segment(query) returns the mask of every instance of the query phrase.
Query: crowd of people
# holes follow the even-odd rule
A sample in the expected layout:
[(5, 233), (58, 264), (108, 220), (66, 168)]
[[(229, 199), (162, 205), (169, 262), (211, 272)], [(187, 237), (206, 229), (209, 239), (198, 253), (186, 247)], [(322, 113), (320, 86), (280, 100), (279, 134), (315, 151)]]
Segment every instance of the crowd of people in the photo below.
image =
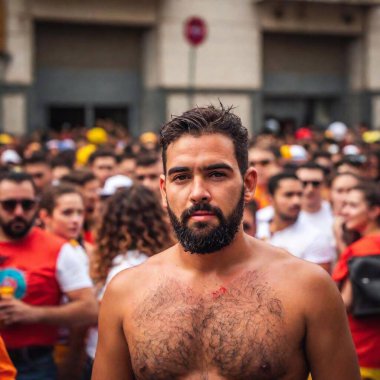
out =
[[(28, 380), (90, 380), (95, 361), (95, 379), (135, 378), (119, 375), (129, 371), (139, 378), (179, 378), (200, 368), (220, 369), (218, 378), (279, 378), (293, 372), (295, 379), (304, 379), (310, 371), (315, 379), (358, 379), (355, 369), (356, 358), (351, 355), (349, 337), (353, 339), (362, 379), (380, 380), (380, 297), (376, 285), (380, 280), (380, 132), (361, 126), (350, 129), (338, 121), (323, 130), (308, 125), (296, 130), (282, 129), (277, 124), (267, 123), (262, 133), (252, 136), (248, 144), (246, 132), (230, 109), (196, 108), (166, 124), (159, 134), (147, 132), (133, 140), (124, 129), (108, 121), (100, 121), (94, 129), (79, 128), (22, 137), (0, 134), (0, 379)], [(214, 252), (225, 252), (227, 246), (238, 250), (243, 264), (243, 252), (259, 252), (258, 258), (244, 262), (247, 273), (210, 291), (217, 306), (196, 308), (198, 302), (189, 290), (193, 268), (208, 274)], [(209, 311), (202, 323), (205, 331), (224, 332), (205, 348), (199, 341), (197, 346), (204, 358), (198, 362), (190, 342), (197, 339), (197, 318)], [(298, 310), (297, 301), (311, 308), (303, 313), (311, 320), (305, 323), (294, 311), (288, 326), (291, 345), (277, 325), (283, 321), (286, 308)], [(238, 293), (241, 300), (249, 294), (276, 309), (268, 314), (256, 305), (251, 309), (233, 299)], [(293, 356), (301, 345), (306, 345), (307, 364), (289, 365), (286, 344), (294, 348)], [(335, 281), (346, 309), (351, 335), (346, 336), (344, 319), (340, 318), (339, 303), (326, 277)], [(273, 245), (311, 264), (309, 278), (305, 280), (304, 268), (287, 261), (282, 250), (272, 250)], [(206, 181), (222, 202), (234, 202), (229, 214), (225, 212), (205, 185)], [(342, 366), (342, 361), (349, 359), (346, 370), (330, 367), (331, 375), (326, 376), (327, 358)], [(183, 260), (185, 252), (199, 253), (208, 264)], [(123, 277), (118, 275), (107, 299), (106, 287), (119, 272), (134, 267)], [(230, 257), (222, 253), (217, 264), (229, 270)], [(259, 362), (250, 362), (248, 352), (250, 348), (261, 357)], [(208, 231), (215, 214), (222, 228)], [(230, 337), (236, 346), (226, 353), (222, 348)], [(247, 335), (238, 343), (236, 335), (243, 325)], [(176, 274), (181, 284), (165, 278), (164, 273)], [(189, 191), (190, 206), (181, 204), (185, 191)], [(98, 316), (100, 303), (102, 307), (100, 334), (98, 346)], [(266, 328), (267, 333), (253, 332), (255, 323)], [(254, 243), (245, 243), (247, 234), (256, 238)], [(261, 271), (272, 276), (261, 283)], [(214, 351), (231, 356), (217, 359)], [(194, 330), (186, 330), (190, 316)], [(261, 343), (249, 342), (249, 336), (256, 337)], [(251, 285), (260, 289), (253, 293), (247, 290)], [(227, 142), (232, 140), (234, 149), (226, 149)], [(173, 340), (161, 337), (166, 330)], [(236, 312), (236, 318), (227, 313), (228, 308)], [(124, 333), (128, 344), (116, 335)], [(309, 293), (301, 294), (299, 288), (308, 288)], [(174, 247), (183, 247), (180, 256)], [(266, 269), (256, 269), (256, 261)], [(318, 331), (318, 323), (328, 331)], [(289, 291), (282, 297), (281, 287)], [(124, 355), (125, 364), (117, 364)], [(184, 303), (195, 306), (190, 311)], [(119, 317), (127, 314), (123, 324)], [(168, 249), (166, 256), (157, 254)], [(155, 296), (147, 294), (154, 288)]]

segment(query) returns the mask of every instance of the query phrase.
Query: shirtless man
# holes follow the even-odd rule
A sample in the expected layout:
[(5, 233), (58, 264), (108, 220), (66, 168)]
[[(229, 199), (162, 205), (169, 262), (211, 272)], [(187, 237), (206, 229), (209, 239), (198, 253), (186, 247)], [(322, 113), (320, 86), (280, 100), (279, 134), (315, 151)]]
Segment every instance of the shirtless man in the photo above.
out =
[(256, 170), (247, 164), (247, 131), (241, 124), (240, 119), (228, 110), (210, 107), (193, 109), (167, 123), (160, 132), (163, 152), (164, 173), (160, 181), (163, 203), (167, 208), (179, 243), (137, 267), (123, 272), (110, 283), (102, 302), (99, 325), (99, 341), (92, 380), (116, 379), (161, 380), (177, 379), (242, 380), (306, 380), (310, 371), (314, 380), (360, 380), (357, 361), (347, 324), (345, 311), (338, 290), (325, 271), (318, 266), (296, 258), (283, 250), (254, 239), (243, 232), (242, 219), (244, 204), (252, 198), (256, 181)]

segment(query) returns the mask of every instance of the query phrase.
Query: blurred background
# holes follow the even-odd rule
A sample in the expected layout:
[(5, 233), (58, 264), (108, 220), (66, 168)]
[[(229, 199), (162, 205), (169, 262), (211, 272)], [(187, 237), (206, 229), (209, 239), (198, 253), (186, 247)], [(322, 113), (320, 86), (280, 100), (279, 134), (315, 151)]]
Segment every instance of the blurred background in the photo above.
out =
[[(312, 125), (314, 129), (323, 129), (336, 120), (351, 127), (380, 128), (380, 0), (115, 0), (1, 0), (0, 5), (0, 127), (2, 132), (16, 135), (29, 134), (35, 131), (60, 131), (80, 126), (93, 127), (100, 120), (108, 120), (121, 126), (130, 136), (137, 136), (146, 131), (157, 131), (160, 125), (173, 114), (179, 114), (192, 105), (217, 104), (219, 99), (224, 104), (237, 106), (235, 110), (251, 133), (258, 132), (274, 118), (280, 125), (275, 127), (290, 130)], [(195, 15), (203, 21), (202, 30), (193, 29), (190, 33), (201, 33), (202, 41), (194, 46), (186, 36), (186, 22)]]

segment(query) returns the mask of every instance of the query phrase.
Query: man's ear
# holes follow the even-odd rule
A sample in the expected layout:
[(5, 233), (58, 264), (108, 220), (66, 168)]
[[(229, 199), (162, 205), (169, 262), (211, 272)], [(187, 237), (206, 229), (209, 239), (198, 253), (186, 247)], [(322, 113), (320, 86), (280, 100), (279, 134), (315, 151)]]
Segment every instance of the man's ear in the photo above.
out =
[(160, 188), (161, 196), (162, 206), (165, 208), (167, 208), (167, 204), (166, 187), (166, 178), (164, 174), (161, 174), (160, 177)]
[(246, 172), (244, 178), (244, 198), (245, 202), (248, 202), (252, 200), (255, 192), (257, 180), (257, 174), (256, 170), (252, 167), (249, 167)]
[(41, 221), (43, 225), (43, 226), (48, 227), (51, 221), (51, 217), (48, 213), (46, 209), (40, 209), (39, 214), (38, 212), (38, 217)]

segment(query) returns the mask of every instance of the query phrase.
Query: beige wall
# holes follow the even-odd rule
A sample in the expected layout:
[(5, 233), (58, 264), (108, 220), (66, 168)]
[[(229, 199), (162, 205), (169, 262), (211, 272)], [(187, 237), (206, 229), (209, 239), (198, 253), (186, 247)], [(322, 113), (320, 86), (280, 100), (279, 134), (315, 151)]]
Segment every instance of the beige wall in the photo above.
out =
[(246, 89), (258, 89), (261, 85), (261, 51), (260, 34), (254, 6), (250, 0), (231, 1), (227, 0), (162, 0), (160, 9), (158, 38), (159, 50), (159, 84), (164, 87), (187, 88), (189, 84), (189, 54), (190, 46), (185, 39), (183, 34), (185, 20), (191, 16), (200, 16), (206, 20), (208, 27), (208, 34), (206, 42), (197, 48), (197, 53), (195, 83), (195, 88)]
[[(252, 114), (250, 96), (238, 92), (262, 90), (262, 32), (326, 34), (343, 35), (357, 37), (350, 45), (348, 51), (348, 66), (351, 89), (380, 91), (380, 5), (371, 11), (367, 22), (361, 8), (349, 5), (345, 6), (339, 1), (331, 0), (332, 5), (317, 1), (287, 1), (280, 18), (274, 9), (286, 1), (222, 0), (9, 0), (5, 0), (6, 22), (6, 47), (12, 58), (6, 72), (6, 81), (11, 84), (27, 86), (33, 84), (34, 46), (33, 21), (56, 21), (69, 23), (104, 24), (127, 27), (132, 26), (144, 27), (142, 40), (122, 34), (115, 49), (119, 52), (108, 61), (98, 62), (95, 47), (87, 55), (75, 60), (81, 44), (87, 37), (83, 33), (62, 37), (62, 46), (72, 45), (72, 55), (63, 56), (60, 50), (50, 50), (49, 33), (45, 34), (39, 44), (43, 49), (36, 52), (39, 61), (49, 65), (78, 65), (82, 67), (101, 65), (106, 67), (116, 61), (118, 67), (142, 67), (145, 87), (149, 89), (180, 90), (186, 91), (189, 87), (189, 59), (190, 47), (183, 35), (184, 22), (188, 17), (196, 15), (204, 18), (208, 26), (207, 40), (197, 50), (195, 89), (208, 91), (209, 95), (196, 95), (195, 100), (200, 106), (222, 95), (222, 102), (236, 104), (245, 124), (250, 127)], [(325, 61), (311, 60), (298, 63), (297, 69), (326, 68), (335, 72), (342, 52), (336, 52)], [(187, 96), (176, 93), (168, 96), (167, 113), (188, 108)], [(19, 111), (23, 116), (25, 104), (12, 98), (7, 104), (11, 104), (12, 113)], [(130, 46), (142, 45), (142, 58), (133, 54), (132, 49), (123, 49), (123, 40)], [(107, 36), (98, 33), (95, 26), (93, 34), (103, 41), (101, 46), (112, 51), (111, 46), (107, 46)], [(380, 3), (380, 0), (347, 0), (347, 4)], [(373, 103), (374, 117), (380, 120), (380, 107), (375, 99)], [(276, 67), (276, 59), (272, 58), (266, 64)], [(348, 14), (352, 16), (350, 23), (343, 17)], [(15, 125), (20, 125), (25, 118), (20, 118)], [(364, 41), (359, 38), (364, 32), (366, 36)], [(56, 35), (63, 31), (57, 26)]]
[(380, 6), (373, 8), (369, 13), (367, 25), (366, 46), (366, 60), (367, 64), (366, 69), (366, 85), (369, 90), (373, 90), (380, 91), (380, 72), (379, 68), (380, 58)]
[(376, 129), (380, 129), (380, 96), (374, 96), (372, 99), (372, 118), (371, 123), (372, 121), (372, 126)]
[[(340, 4), (317, 4), (306, 1), (293, 3), (286, 1), (264, 1), (257, 6), (260, 12), (260, 22), (262, 27), (265, 31), (288, 32), (311, 33), (323, 33), (352, 35), (359, 34), (363, 31), (363, 12), (359, 7), (351, 6), (344, 7)], [(344, 15), (352, 16), (351, 22), (345, 22)]]
[(365, 84), (365, 50), (364, 41), (363, 37), (354, 39), (349, 45), (348, 52), (348, 70), (349, 86), (352, 91), (360, 91), (364, 90)]
[(158, 34), (156, 28), (152, 28), (144, 33), (142, 43), (142, 65), (144, 86), (147, 88), (154, 88), (158, 86), (160, 81), (159, 75), (161, 70), (160, 71), (159, 51)]
[(156, 12), (158, 0), (64, 0), (29, 0), (32, 14), (35, 19), (68, 21), (75, 22), (106, 23), (126, 24), (137, 25), (152, 25), (156, 20)]
[(5, 81), (8, 82), (25, 85), (31, 84), (32, 80), (32, 71), (33, 41), (33, 26), (32, 21), (28, 12), (28, 4), (26, 0), (7, 0), (5, 4), (7, 17), (6, 26), (7, 41), (6, 42), (6, 51), (10, 54), (11, 58), (5, 74)]
[[(380, 91), (380, 72), (379, 68), (380, 56), (380, 6), (372, 8), (369, 14), (367, 26), (366, 45), (366, 86), (368, 90), (377, 92)], [(375, 128), (380, 129), (380, 96), (372, 96), (372, 124)]]
[(2, 114), (2, 123), (4, 131), (16, 135), (23, 135), (26, 131), (26, 99), (24, 94), (11, 94), (2, 96), (1, 100)]

